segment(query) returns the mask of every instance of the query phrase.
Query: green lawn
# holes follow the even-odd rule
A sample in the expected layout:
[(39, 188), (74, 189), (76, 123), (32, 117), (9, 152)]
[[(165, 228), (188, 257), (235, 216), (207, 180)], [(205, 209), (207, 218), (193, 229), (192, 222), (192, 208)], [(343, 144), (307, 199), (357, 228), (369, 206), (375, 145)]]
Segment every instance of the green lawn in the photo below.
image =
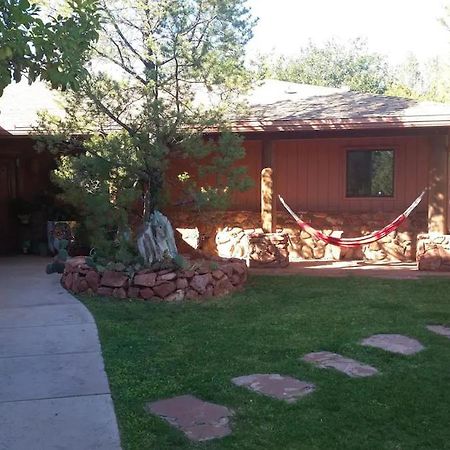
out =
[[(339, 279), (267, 276), (251, 278), (245, 291), (228, 298), (201, 303), (159, 304), (92, 298), (82, 298), (95, 317), (99, 327), (105, 360), (119, 422), (124, 449), (284, 449), (300, 450), (327, 449), (450, 449), (450, 340), (425, 330), (425, 324), (450, 324), (450, 281), (439, 279), (402, 281), (355, 278)], [(163, 421), (146, 413), (143, 406), (147, 402), (189, 393), (206, 400), (231, 407), (235, 412), (232, 435), (223, 439), (195, 445)], [(262, 396), (232, 385), (230, 378), (251, 373), (280, 373), (316, 383), (317, 391), (291, 405)], [(382, 374), (371, 378), (353, 379), (334, 371), (315, 368), (299, 360), (304, 353), (321, 350), (334, 351), (377, 367)], [(381, 332), (405, 334), (419, 339), (427, 349), (414, 356), (395, 355), (377, 349), (360, 346), (357, 341), (372, 334)]]

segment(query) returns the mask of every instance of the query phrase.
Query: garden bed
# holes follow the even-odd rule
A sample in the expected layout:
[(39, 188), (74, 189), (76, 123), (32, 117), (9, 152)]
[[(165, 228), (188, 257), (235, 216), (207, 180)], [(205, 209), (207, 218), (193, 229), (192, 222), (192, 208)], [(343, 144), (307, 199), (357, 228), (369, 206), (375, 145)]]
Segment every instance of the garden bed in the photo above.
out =
[(123, 271), (109, 270), (99, 271), (87, 264), (85, 257), (75, 257), (66, 263), (61, 282), (66, 289), (76, 294), (85, 293), (93, 295), (110, 296), (123, 299), (130, 298), (140, 298), (146, 300), (180, 301), (186, 299), (192, 299), (218, 297), (231, 293), (242, 287), (247, 278), (247, 267), (243, 261), (233, 259), (227, 260), (219, 259), (190, 262), (188, 269), (169, 269), (154, 271), (147, 269), (131, 274)]

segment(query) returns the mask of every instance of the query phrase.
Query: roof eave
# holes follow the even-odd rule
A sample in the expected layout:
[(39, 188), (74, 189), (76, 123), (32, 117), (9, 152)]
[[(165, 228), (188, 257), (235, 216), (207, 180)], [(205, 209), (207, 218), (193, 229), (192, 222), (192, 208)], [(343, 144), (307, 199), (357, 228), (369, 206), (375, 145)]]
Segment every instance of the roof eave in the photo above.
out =
[(450, 128), (450, 115), (448, 116), (425, 116), (403, 117), (383, 117), (348, 119), (294, 119), (268, 120), (252, 119), (235, 121), (231, 122), (231, 127), (232, 131), (240, 133), (251, 132), (276, 132), (299, 131), (322, 131), (371, 129), (375, 130), (388, 129), (421, 128)]

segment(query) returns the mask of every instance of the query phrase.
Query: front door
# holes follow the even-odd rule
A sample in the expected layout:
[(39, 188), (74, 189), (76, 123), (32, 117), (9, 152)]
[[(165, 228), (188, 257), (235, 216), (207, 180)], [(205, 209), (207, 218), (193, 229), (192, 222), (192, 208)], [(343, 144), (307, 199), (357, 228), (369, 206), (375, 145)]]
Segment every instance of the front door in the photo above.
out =
[(15, 163), (13, 159), (0, 159), (0, 254), (4, 254), (12, 252), (16, 247), (16, 232), (10, 212), (10, 202), (15, 196)]

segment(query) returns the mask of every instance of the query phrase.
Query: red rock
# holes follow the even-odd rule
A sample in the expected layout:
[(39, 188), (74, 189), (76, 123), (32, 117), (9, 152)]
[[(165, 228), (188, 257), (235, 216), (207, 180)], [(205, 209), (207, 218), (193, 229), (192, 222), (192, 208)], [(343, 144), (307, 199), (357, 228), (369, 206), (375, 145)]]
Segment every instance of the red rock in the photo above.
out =
[(217, 280), (218, 280), (224, 277), (225, 275), (223, 271), (219, 270), (214, 270), (212, 273), (213, 278)]
[(233, 269), (232, 264), (224, 264), (221, 268), (221, 269), (230, 279), (233, 274)]
[(88, 290), (89, 286), (86, 280), (86, 278), (81, 278), (79, 282), (78, 291), (78, 292), (82, 293)]
[(87, 274), (85, 278), (89, 286), (94, 292), (97, 290), (100, 283), (100, 277), (99, 273), (94, 270), (90, 270)]
[(220, 280), (215, 284), (214, 289), (214, 296), (222, 296), (227, 295), (234, 291), (234, 287), (232, 283), (226, 278)]
[(181, 272), (180, 272), (179, 276), (182, 277), (188, 278), (188, 279), (192, 278), (195, 274), (196, 273), (192, 270), (185, 270)]
[(201, 275), (206, 274), (211, 272), (211, 271), (208, 267), (204, 266), (203, 266), (199, 268), (197, 272)]
[(231, 265), (234, 271), (241, 275), (245, 274), (247, 271), (246, 266), (242, 263), (232, 263)]
[(123, 288), (115, 288), (113, 291), (113, 297), (121, 299), (123, 299), (127, 298), (127, 291)]
[(157, 276), (157, 274), (153, 272), (150, 273), (140, 274), (135, 275), (134, 280), (134, 284), (139, 286), (148, 287), (153, 287), (155, 284)]
[(178, 278), (176, 281), (176, 288), (179, 289), (186, 289), (188, 286), (189, 285), (187, 279), (185, 278)]
[(181, 289), (179, 289), (174, 292), (166, 297), (164, 300), (167, 301), (182, 301), (185, 297), (185, 291)]
[(153, 289), (149, 288), (142, 288), (141, 290), (140, 288), (139, 295), (140, 297), (147, 300), (152, 298), (155, 297), (155, 293), (154, 293)]
[(124, 286), (128, 280), (128, 276), (125, 274), (121, 272), (111, 271), (108, 270), (103, 273), (103, 275), (101, 279), (101, 285), (104, 286), (116, 288), (119, 288)]
[(78, 273), (74, 271), (73, 276), (72, 286), (71, 288), (72, 292), (77, 293), (81, 292), (80, 291), (79, 285), (80, 281), (80, 277)]
[(177, 274), (174, 272), (170, 272), (160, 275), (158, 275), (158, 281), (161, 280), (166, 281), (170, 281), (175, 279), (176, 277), (177, 279)]
[(192, 289), (188, 289), (186, 293), (186, 297), (184, 298), (192, 300), (193, 299), (198, 299), (200, 296), (198, 292), (196, 290)]
[(73, 275), (72, 273), (68, 273), (63, 275), (63, 285), (66, 289), (70, 290), (72, 289), (73, 279)]
[(204, 294), (206, 290), (207, 286), (212, 280), (212, 276), (208, 273), (209, 274), (199, 275), (195, 275), (191, 281), (190, 283), (190, 287), (194, 289), (201, 294)]
[(173, 282), (169, 281), (154, 287), (153, 289), (154, 291), (159, 297), (164, 298), (176, 290), (176, 284)]
[(418, 265), (418, 270), (423, 270), (434, 271), (439, 270), (441, 263), (441, 255), (438, 247), (427, 247), (429, 248), (424, 247), (424, 253), (417, 255)]
[(235, 286), (237, 286), (241, 284), (241, 279), (239, 275), (235, 274), (231, 277), (230, 282)]
[(135, 286), (133, 286), (128, 289), (128, 297), (131, 298), (138, 298), (139, 296), (140, 291), (139, 287)]
[(113, 293), (113, 289), (108, 287), (100, 286), (97, 290), (97, 294), (103, 296), (111, 296)]
[(213, 285), (208, 285), (205, 292), (205, 296), (208, 297), (213, 297), (214, 293), (214, 289)]
[(79, 256), (68, 259), (65, 264), (65, 267), (68, 272), (72, 272), (78, 268), (79, 266), (84, 265), (86, 261), (86, 257), (84, 256)]

